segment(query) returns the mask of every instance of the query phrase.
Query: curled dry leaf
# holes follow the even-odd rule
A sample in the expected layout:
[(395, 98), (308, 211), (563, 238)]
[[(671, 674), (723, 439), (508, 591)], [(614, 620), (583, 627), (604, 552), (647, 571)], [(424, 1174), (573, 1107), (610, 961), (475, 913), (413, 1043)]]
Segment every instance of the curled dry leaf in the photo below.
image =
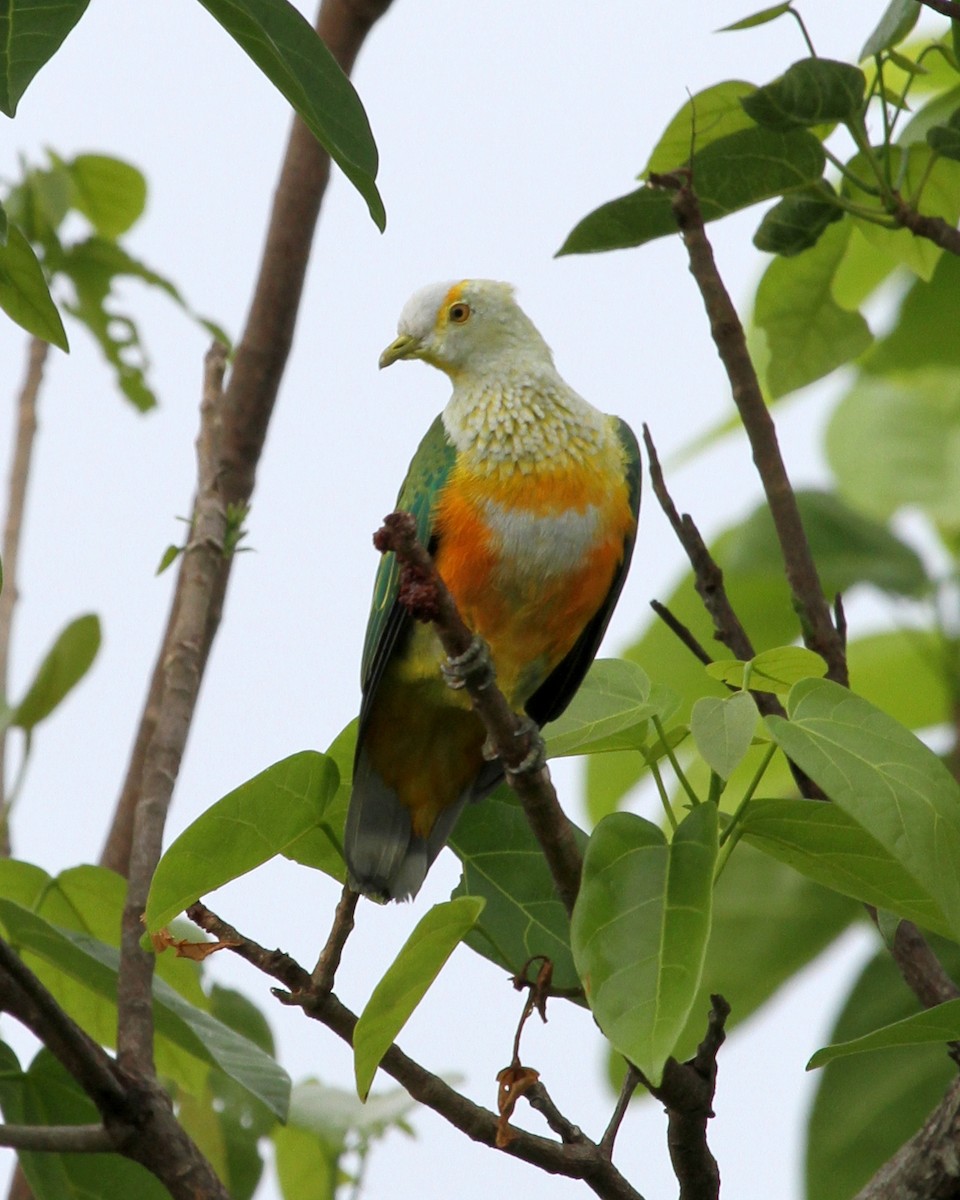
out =
[(495, 1142), (497, 1148), (504, 1148), (517, 1136), (508, 1123), (518, 1099), (539, 1081), (539, 1073), (535, 1070), (515, 1063), (497, 1073), (497, 1080), (499, 1085), (497, 1102), (500, 1115)]
[(150, 935), (155, 953), (161, 953), (170, 948), (174, 949), (177, 957), (182, 957), (195, 961), (201, 961), (216, 951), (226, 948), (235, 947), (241, 944), (238, 940), (230, 940), (195, 942), (184, 939), (174, 938), (166, 927)]

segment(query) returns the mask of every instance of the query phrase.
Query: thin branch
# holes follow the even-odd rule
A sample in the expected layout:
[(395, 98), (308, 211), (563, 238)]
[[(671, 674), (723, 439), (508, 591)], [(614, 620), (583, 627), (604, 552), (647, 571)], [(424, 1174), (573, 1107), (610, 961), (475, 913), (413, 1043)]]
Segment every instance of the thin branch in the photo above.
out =
[(614, 1111), (599, 1144), (601, 1148), (608, 1157), (612, 1157), (615, 1141), (630, 1102), (641, 1081), (639, 1071), (629, 1062)]
[[(253, 491), (257, 466), (290, 350), (315, 228), (330, 173), (330, 158), (299, 118), (294, 118), (276, 190), (260, 266), (244, 330), (236, 349), (224, 403), (222, 496), (225, 504), (242, 508), (248, 505)], [(159, 717), (165, 678), (165, 663), (174, 646), (180, 594), (186, 563), (181, 562), (178, 583), (132, 750), (127, 771), (100, 863), (127, 876), (132, 846), (134, 815), (143, 784), (145, 758)], [(348, 76), (370, 29), (389, 7), (392, 0), (323, 0), (314, 27)], [(216, 634), (233, 562), (233, 557), (221, 561), (197, 662), (202, 672)]]
[[(494, 683), (488, 655), (482, 670), (467, 672), (463, 684), (505, 769), (507, 781), (518, 794), (528, 820), (546, 858), (560, 898), (570, 913), (579, 889), (583, 859), (573, 833), (573, 827), (560, 805), (545, 763), (532, 770), (526, 766), (538, 751), (539, 735), (518, 717)], [(477, 644), (471, 631), (464, 625), (453, 600), (425, 548), (417, 541), (415, 520), (408, 513), (392, 513), (375, 536), (375, 543), (381, 551), (393, 550), (402, 566), (400, 597), (416, 619), (431, 621), (447, 655), (454, 660), (474, 652)]]
[[(193, 905), (187, 914), (204, 930), (231, 944), (230, 950), (291, 990), (273, 992), (282, 1003), (302, 1008), (306, 1015), (327, 1027), (350, 1046), (358, 1017), (331, 992), (316, 992), (306, 969), (282, 951), (266, 949), (243, 935), (200, 904)], [(602, 1200), (644, 1200), (595, 1144), (586, 1137), (566, 1144), (513, 1128), (514, 1137), (502, 1151), (551, 1173), (585, 1181)], [(495, 1148), (498, 1123), (497, 1115), (468, 1099), (411, 1058), (394, 1044), (387, 1050), (381, 1062), (382, 1069), (404, 1087), (414, 1099), (433, 1110), (474, 1141)], [(576, 1128), (567, 1122), (567, 1132)]]
[(538, 1080), (525, 1091), (524, 1096), (532, 1108), (541, 1113), (551, 1130), (558, 1135), (564, 1145), (581, 1145), (590, 1146), (594, 1145), (578, 1126), (568, 1120), (559, 1110), (542, 1083)]
[[(897, 224), (909, 230), (916, 236), (926, 238), (943, 249), (955, 255), (960, 255), (960, 229), (948, 223), (941, 217), (922, 214), (898, 197), (894, 213)], [(933, 6), (930, 0), (924, 0), (928, 5)], [(960, 6), (952, 5), (955, 9)], [(947, 4), (949, 0), (942, 0)]]
[(345, 884), (335, 912), (334, 922), (328, 939), (321, 953), (311, 978), (312, 987), (319, 992), (327, 992), (332, 991), (344, 948), (347, 940), (354, 927), (354, 917), (359, 895)]
[[(9, 703), (9, 658), (14, 612), (18, 598), (19, 551), (33, 448), (37, 429), (37, 404), (45, 364), (49, 351), (49, 343), (34, 336), (29, 343), (26, 375), (17, 402), (16, 430), (9, 478), (7, 506), (2, 545), (3, 585), (0, 591), (0, 704)], [(0, 854), (9, 855), (10, 851), (6, 781), (6, 760), (7, 730), (0, 733)]]
[(60, 1153), (96, 1153), (111, 1152), (115, 1150), (115, 1140), (110, 1131), (102, 1124), (47, 1126), (6, 1124), (0, 1126), (0, 1145), (23, 1151), (46, 1151)]
[(960, 1193), (960, 1158), (956, 1152), (960, 1140), (960, 1079), (951, 1084), (942, 1101), (925, 1122), (921, 1129), (898, 1150), (857, 1194), (854, 1200), (955, 1200)]
[(842, 644), (834, 626), (779, 447), (775, 426), (766, 404), (747, 348), (743, 327), (717, 269), (696, 196), (689, 179), (678, 176), (654, 176), (650, 181), (673, 192), (673, 212), (688, 252), (690, 269), (700, 290), (716, 347), (728, 376), (734, 400), (752, 448), (753, 459), (763, 486), (783, 557), (786, 576), (801, 623), (805, 643), (827, 661), (829, 678), (845, 685), (849, 678)]
[(219, 568), (224, 555), (226, 515), (219, 487), (221, 460), (222, 381), (226, 357), (225, 347), (215, 343), (206, 356), (200, 430), (197, 441), (198, 485), (189, 540), (184, 552), (177, 611), (170, 651), (164, 664), (164, 682), (158, 718), (144, 761), (143, 786), (135, 815), (127, 900), (124, 908), (118, 987), (118, 1060), (126, 1070), (153, 1075), (153, 1019), (151, 986), (155, 956), (140, 948), (141, 920), (152, 878), (161, 854), (163, 829), (197, 700), (202, 672), (202, 644)]
[[(901, 920), (898, 924), (890, 951), (906, 983), (924, 1006), (929, 1008), (960, 997), (960, 989), (947, 973), (924, 936), (911, 921)], [(876, 911), (868, 907), (872, 917)]]
[(656, 600), (650, 600), (650, 606), (654, 612), (675, 635), (693, 654), (702, 664), (707, 665), (714, 661), (710, 654), (703, 648), (690, 629), (685, 625), (664, 605)]

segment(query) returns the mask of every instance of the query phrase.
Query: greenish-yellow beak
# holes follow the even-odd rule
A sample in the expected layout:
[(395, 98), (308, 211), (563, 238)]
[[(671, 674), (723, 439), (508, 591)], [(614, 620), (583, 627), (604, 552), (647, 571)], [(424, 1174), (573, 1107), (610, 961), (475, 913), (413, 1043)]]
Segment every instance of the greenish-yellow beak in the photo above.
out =
[(420, 347), (419, 339), (409, 334), (404, 334), (397, 337), (381, 354), (379, 358), (379, 368), (383, 369), (400, 359), (414, 357)]

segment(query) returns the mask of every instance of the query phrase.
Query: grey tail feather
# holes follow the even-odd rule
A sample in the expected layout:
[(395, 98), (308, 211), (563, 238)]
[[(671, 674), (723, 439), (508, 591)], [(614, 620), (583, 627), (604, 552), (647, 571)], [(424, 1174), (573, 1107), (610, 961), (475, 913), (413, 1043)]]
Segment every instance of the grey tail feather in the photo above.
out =
[(485, 764), (474, 783), (451, 805), (440, 814), (427, 838), (416, 835), (412, 829), (409, 811), (371, 765), (365, 749), (360, 747), (355, 764), (353, 784), (345, 830), (344, 849), (350, 886), (363, 894), (382, 901), (411, 899), (416, 896), (432, 863), (448, 840), (467, 802), (479, 800), (490, 793), (502, 779), (502, 770), (498, 763)]

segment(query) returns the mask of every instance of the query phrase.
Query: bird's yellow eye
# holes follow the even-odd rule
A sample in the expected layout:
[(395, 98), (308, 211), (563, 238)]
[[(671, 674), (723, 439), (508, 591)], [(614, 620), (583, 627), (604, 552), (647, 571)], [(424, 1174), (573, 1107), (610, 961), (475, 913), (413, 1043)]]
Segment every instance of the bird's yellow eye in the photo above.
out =
[(463, 302), (457, 302), (450, 307), (449, 312), (449, 316), (450, 320), (456, 323), (464, 323), (469, 317), (471, 313), (470, 306)]

